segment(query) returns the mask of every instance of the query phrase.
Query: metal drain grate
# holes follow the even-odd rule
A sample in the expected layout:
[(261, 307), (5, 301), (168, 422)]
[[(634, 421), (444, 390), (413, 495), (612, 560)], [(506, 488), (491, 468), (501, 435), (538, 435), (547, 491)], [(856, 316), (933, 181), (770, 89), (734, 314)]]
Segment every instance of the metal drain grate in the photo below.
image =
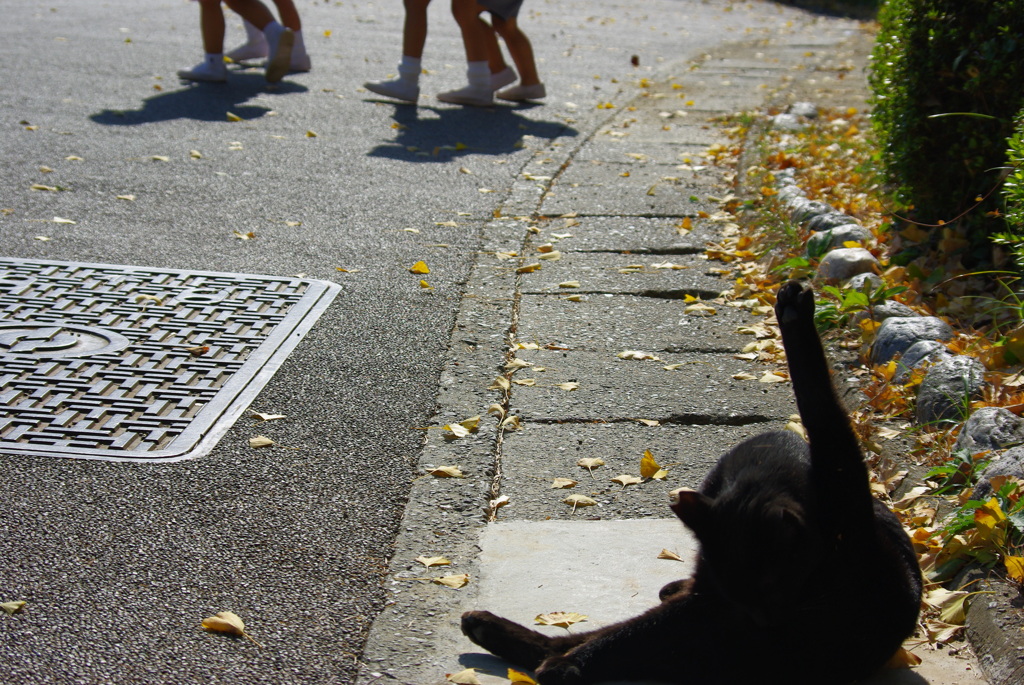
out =
[(199, 456), (209, 451), (264, 385), (341, 289), (333, 283), (295, 278), (0, 258), (0, 453), (128, 461), (171, 461)]

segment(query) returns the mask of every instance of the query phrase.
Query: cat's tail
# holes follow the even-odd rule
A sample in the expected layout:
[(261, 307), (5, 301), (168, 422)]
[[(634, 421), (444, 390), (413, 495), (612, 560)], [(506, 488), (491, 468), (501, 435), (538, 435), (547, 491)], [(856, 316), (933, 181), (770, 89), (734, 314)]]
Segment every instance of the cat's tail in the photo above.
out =
[(551, 637), (530, 629), (486, 611), (471, 611), (463, 614), (461, 620), (461, 630), (471, 641), (506, 661), (534, 670), (546, 659), (556, 655), (560, 655), (584, 641), (583, 633), (557, 637)]

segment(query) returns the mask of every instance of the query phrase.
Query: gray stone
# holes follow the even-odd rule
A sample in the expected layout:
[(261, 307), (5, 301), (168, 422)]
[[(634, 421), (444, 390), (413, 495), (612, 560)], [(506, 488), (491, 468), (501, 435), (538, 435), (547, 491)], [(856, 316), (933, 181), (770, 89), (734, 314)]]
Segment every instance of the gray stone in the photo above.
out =
[(883, 363), (906, 351), (917, 342), (925, 340), (950, 340), (953, 335), (953, 330), (948, 324), (936, 317), (916, 317), (891, 317), (884, 320), (878, 331), (871, 350), (871, 361), (875, 364)]
[(867, 310), (857, 313), (853, 318), (853, 322), (856, 324), (867, 318), (871, 318), (876, 321), (881, 322), (888, 318), (895, 317), (913, 317), (918, 315), (909, 307), (901, 303), (891, 300), (887, 300), (879, 304), (873, 306)]
[(797, 207), (810, 201), (806, 196), (806, 192), (798, 186), (790, 185), (782, 188), (777, 195), (778, 201), (791, 211)]
[(816, 105), (810, 102), (795, 102), (789, 108), (789, 113), (794, 115), (811, 119), (816, 119), (818, 116), (818, 109)]
[(860, 291), (864, 291), (866, 283), (869, 290), (873, 291), (884, 285), (884, 281), (877, 274), (870, 272), (864, 272), (853, 276), (844, 283), (844, 288)]
[(855, 218), (843, 213), (837, 212), (820, 215), (809, 220), (807, 224), (807, 228), (814, 231), (823, 231), (849, 225), (858, 225)]
[(818, 266), (817, 278), (831, 282), (842, 282), (860, 273), (871, 272), (877, 267), (877, 259), (867, 250), (863, 248), (839, 248), (831, 251), (824, 256)]
[[(823, 229), (812, 234), (807, 241), (807, 254), (812, 255), (819, 255), (834, 247), (839, 247), (850, 241), (864, 243), (872, 237), (870, 231), (857, 224), (844, 224), (833, 228)], [(809, 224), (814, 223), (819, 218), (825, 218), (839, 215), (823, 215), (811, 220)]]
[(788, 131), (799, 131), (804, 129), (807, 125), (797, 115), (789, 113), (782, 113), (772, 117), (772, 125), (776, 128)]
[(774, 171), (772, 174), (777, 184), (782, 185), (792, 185), (796, 183), (796, 169), (792, 167), (789, 167), (784, 169)]
[(973, 490), (973, 499), (981, 499), (989, 497), (993, 491), (991, 480), (997, 476), (1010, 476), (1024, 480), (1024, 447), (1015, 447), (1008, 450), (986, 467)]
[(824, 214), (834, 213), (834, 209), (826, 203), (818, 201), (809, 201), (793, 208), (791, 215), (791, 219), (794, 223), (801, 224), (809, 220), (813, 217)]
[(793, 200), (793, 198), (806, 198), (806, 192), (797, 185), (788, 184), (782, 186), (781, 190), (778, 191), (777, 198), (780, 202), (789, 202)]
[(898, 383), (903, 383), (909, 378), (911, 371), (926, 364), (935, 363), (954, 356), (943, 343), (932, 340), (922, 340), (915, 343), (902, 354), (897, 362), (897, 370), (893, 380)]
[(962, 355), (957, 355), (936, 364), (929, 370), (918, 391), (916, 413), (917, 422), (923, 424), (962, 419), (969, 409), (969, 402), (979, 397), (984, 383), (984, 366), (975, 358)]
[(984, 407), (974, 412), (963, 427), (954, 446), (955, 450), (966, 450), (972, 454), (987, 450), (1001, 450), (1024, 442), (1024, 420), (1002, 407)]

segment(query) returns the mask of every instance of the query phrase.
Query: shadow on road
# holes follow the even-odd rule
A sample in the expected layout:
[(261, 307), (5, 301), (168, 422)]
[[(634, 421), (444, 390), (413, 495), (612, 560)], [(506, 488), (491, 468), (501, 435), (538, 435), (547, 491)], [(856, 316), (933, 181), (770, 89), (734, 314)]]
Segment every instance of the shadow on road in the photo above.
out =
[(451, 107), (441, 108), (405, 105), (396, 105), (393, 117), (397, 134), (394, 140), (374, 147), (367, 155), (417, 163), (443, 162), (464, 154), (508, 154), (522, 147), (522, 139), (524, 135), (553, 139), (563, 136), (575, 137), (579, 131), (562, 122), (533, 120), (520, 115), (517, 108), (497, 105), (491, 108), (463, 107)]
[(132, 126), (178, 119), (191, 119), (201, 121), (225, 121), (228, 111), (244, 120), (252, 120), (264, 116), (270, 109), (263, 106), (252, 106), (243, 104), (254, 97), (267, 92), (279, 94), (302, 93), (308, 90), (304, 85), (285, 81), (274, 85), (267, 84), (261, 72), (249, 72), (230, 71), (227, 83), (192, 83), (179, 90), (164, 92), (144, 100), (140, 110), (106, 110), (90, 116), (91, 120), (102, 125), (115, 126)]

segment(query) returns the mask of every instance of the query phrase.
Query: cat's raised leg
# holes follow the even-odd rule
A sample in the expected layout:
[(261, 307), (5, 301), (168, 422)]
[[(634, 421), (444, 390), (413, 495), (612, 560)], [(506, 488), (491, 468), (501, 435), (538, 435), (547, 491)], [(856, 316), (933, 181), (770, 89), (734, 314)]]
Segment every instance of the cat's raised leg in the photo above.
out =
[(847, 412), (835, 392), (828, 363), (814, 323), (814, 293), (793, 280), (782, 286), (778, 292), (775, 309), (782, 336), (794, 392), (801, 419), (808, 436), (813, 478), (817, 492), (827, 492), (830, 502), (827, 513), (835, 517), (840, 533), (868, 530), (874, 518), (867, 473), (857, 437), (850, 423)]
[(463, 614), (461, 620), (461, 630), (471, 641), (495, 655), (512, 663), (534, 670), (547, 658), (564, 653), (586, 640), (585, 634), (572, 634), (567, 636), (551, 637), (530, 629), (486, 611), (471, 611)]

